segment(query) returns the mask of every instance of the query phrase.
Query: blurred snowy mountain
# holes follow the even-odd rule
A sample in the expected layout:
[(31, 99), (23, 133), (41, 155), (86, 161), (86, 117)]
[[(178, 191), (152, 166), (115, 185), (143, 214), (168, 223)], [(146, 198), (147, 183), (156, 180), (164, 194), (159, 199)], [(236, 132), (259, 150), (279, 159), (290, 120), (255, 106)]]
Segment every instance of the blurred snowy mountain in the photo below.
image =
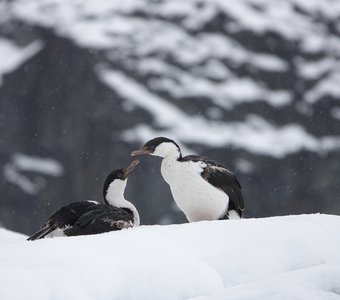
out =
[[(103, 0), (24, 0), (0, 1), (0, 163), (2, 170), (0, 221), (14, 229), (28, 232), (62, 203), (91, 198), (100, 199), (102, 179), (109, 170), (129, 163), (129, 152), (154, 136), (170, 136), (185, 147), (186, 153), (192, 152), (208, 156), (223, 163), (235, 171), (240, 179), (245, 194), (248, 217), (319, 211), (340, 213), (340, 187), (338, 178), (340, 174), (340, 3), (336, 0), (314, 1), (308, 0), (170, 0), (164, 1), (142, 0), (111, 1)], [(148, 157), (130, 180), (128, 196), (140, 209), (143, 223), (184, 221), (172, 202), (169, 190), (160, 177), (158, 161)], [(41, 168), (22, 170), (15, 163), (19, 154), (32, 160), (53, 161), (61, 171), (57, 175), (41, 172)]]

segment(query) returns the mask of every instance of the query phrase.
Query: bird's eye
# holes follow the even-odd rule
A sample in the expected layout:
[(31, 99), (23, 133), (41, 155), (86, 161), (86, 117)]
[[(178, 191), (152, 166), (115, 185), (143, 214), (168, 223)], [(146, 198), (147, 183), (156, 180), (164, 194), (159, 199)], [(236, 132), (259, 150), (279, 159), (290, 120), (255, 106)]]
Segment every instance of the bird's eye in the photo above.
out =
[(118, 178), (122, 177), (122, 173), (118, 173), (117, 176)]

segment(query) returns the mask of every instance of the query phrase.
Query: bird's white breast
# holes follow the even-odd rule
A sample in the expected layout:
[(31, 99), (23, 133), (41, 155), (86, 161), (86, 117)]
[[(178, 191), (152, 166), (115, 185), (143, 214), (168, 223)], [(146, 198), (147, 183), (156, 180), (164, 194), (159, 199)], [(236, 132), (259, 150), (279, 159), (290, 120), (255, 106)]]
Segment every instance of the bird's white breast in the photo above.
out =
[(164, 179), (169, 185), (174, 199), (179, 207), (185, 214), (189, 222), (205, 220), (214, 220), (220, 218), (227, 211), (229, 197), (222, 191), (213, 186), (201, 177), (201, 173), (206, 164), (203, 162), (191, 162), (193, 161), (180, 162), (176, 160), (164, 158), (161, 167), (161, 172)]

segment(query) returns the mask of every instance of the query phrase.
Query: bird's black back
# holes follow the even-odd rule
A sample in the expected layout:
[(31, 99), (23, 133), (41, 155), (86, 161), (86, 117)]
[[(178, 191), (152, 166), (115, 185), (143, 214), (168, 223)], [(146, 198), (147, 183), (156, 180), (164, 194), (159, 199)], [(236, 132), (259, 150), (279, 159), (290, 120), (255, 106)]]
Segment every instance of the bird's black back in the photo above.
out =
[(230, 172), (224, 165), (220, 164), (213, 160), (207, 158), (203, 156), (193, 155), (188, 155), (184, 157), (177, 159), (180, 161), (190, 161), (197, 162), (201, 161), (209, 165), (226, 169), (227, 170)]
[(66, 226), (72, 226), (77, 222), (80, 217), (86, 213), (95, 209), (99, 206), (104, 205), (99, 203), (95, 203), (91, 201), (82, 201), (78, 202), (74, 202), (68, 205), (64, 206), (54, 213), (49, 219), (47, 223), (53, 224), (57, 225), (58, 228), (62, 228)]
[(134, 218), (133, 217), (133, 213), (130, 209), (126, 208), (121, 208), (113, 207), (109, 205), (103, 204), (88, 212), (82, 215), (72, 227), (64, 231), (65, 235), (72, 236), (79, 235), (83, 235), (94, 234), (112, 231), (120, 230), (123, 228), (133, 227)]
[(80, 202), (75, 202), (68, 205), (64, 206), (57, 211), (52, 215), (50, 217), (42, 226), (38, 231), (29, 236), (27, 240), (34, 240), (43, 238), (53, 231), (57, 229), (63, 229), (66, 227), (73, 226), (81, 216), (90, 211), (94, 209), (101, 204), (91, 201), (82, 201)]

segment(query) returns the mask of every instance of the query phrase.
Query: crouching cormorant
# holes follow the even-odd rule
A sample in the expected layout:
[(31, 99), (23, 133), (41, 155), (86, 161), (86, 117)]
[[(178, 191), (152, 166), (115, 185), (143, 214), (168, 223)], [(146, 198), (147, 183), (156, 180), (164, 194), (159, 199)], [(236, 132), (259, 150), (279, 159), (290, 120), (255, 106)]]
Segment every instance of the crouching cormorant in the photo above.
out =
[(124, 193), (127, 182), (128, 175), (140, 161), (134, 160), (126, 169), (118, 169), (109, 174), (106, 179), (103, 188), (104, 203), (100, 203), (96, 201), (87, 201), (75, 202), (65, 206), (55, 212), (41, 228), (41, 229), (29, 237), (27, 240), (34, 240), (43, 238), (49, 236), (70, 236), (95, 234), (118, 230), (131, 227), (138, 226), (140, 223), (138, 211), (133, 204), (124, 198)]
[(224, 166), (206, 158), (193, 155), (182, 157), (180, 148), (176, 142), (170, 139), (163, 137), (157, 137), (147, 142), (141, 150), (134, 151), (130, 154), (134, 156), (147, 154), (162, 157), (161, 172), (164, 179), (169, 185), (174, 199), (179, 207), (185, 214), (189, 222), (205, 220), (232, 219), (238, 219), (242, 217), (242, 213), (244, 209), (244, 202), (240, 184), (234, 174)]

